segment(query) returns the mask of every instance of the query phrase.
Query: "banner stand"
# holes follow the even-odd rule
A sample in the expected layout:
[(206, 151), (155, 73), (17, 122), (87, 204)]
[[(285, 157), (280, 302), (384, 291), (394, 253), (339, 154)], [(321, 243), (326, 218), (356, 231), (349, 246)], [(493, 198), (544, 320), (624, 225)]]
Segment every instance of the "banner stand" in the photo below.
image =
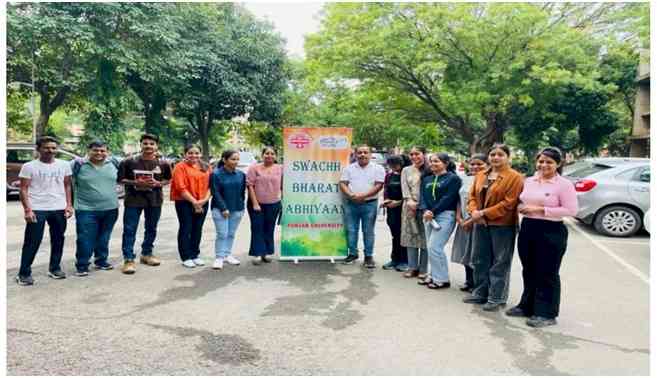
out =
[[(314, 258), (304, 257), (303, 260), (310, 261), (318, 260), (319, 261), (328, 261), (332, 264), (336, 264), (336, 260), (342, 260), (345, 258), (342, 256), (340, 257), (326, 257)], [(291, 261), (296, 265), (298, 265), (300, 260), (299, 257), (279, 257), (277, 260), (286, 262), (287, 261)]]
[(296, 265), (301, 260), (327, 260), (334, 264), (339, 260), (346, 258), (348, 253), (346, 231), (344, 224), (343, 204), (344, 198), (339, 186), (340, 179), (343, 169), (347, 167), (350, 161), (352, 132), (350, 128), (311, 127), (283, 128), (283, 195), (281, 220), (280, 261), (293, 261)]

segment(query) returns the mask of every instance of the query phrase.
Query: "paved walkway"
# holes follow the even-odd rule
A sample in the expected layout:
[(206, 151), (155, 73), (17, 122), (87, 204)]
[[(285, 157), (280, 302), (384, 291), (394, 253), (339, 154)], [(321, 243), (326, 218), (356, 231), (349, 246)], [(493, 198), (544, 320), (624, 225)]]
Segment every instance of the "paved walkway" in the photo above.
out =
[[(165, 206), (157, 242), (157, 254), (163, 258), (161, 267), (139, 266), (135, 276), (122, 275), (118, 270), (97, 272), (83, 278), (73, 277), (74, 221), (70, 219), (67, 235), (64, 267), (70, 278), (58, 282), (47, 278), (48, 243), (46, 239), (34, 265), (34, 287), (19, 287), (14, 283), (23, 228), (19, 203), (8, 202), (7, 341), (7, 368), (10, 375), (319, 375), (412, 375), (563, 375), (649, 375), (649, 285), (599, 248), (582, 234), (570, 226), (570, 243), (562, 270), (563, 292), (561, 315), (558, 326), (537, 331), (525, 325), (523, 319), (509, 318), (500, 313), (485, 313), (477, 306), (463, 304), (456, 286), (463, 281), (463, 268), (452, 263), (449, 268), (454, 288), (443, 291), (428, 290), (394, 272), (377, 269), (370, 273), (357, 265), (347, 266), (325, 262), (278, 262), (256, 267), (247, 262), (249, 235), (247, 216), (239, 228), (236, 250), (244, 264), (217, 272), (207, 268), (186, 269), (180, 265), (176, 249), (177, 220), (170, 202)], [(634, 245), (630, 253), (612, 243), (603, 243), (646, 275), (649, 252), (647, 245)], [(376, 265), (386, 263), (391, 242), (382, 218), (377, 224)], [(208, 217), (202, 247), (203, 255), (210, 264), (214, 238), (213, 222)], [(513, 265), (510, 304), (517, 302), (521, 291), (520, 264), (516, 257)], [(122, 227), (119, 220), (111, 241), (112, 262), (118, 263)]]

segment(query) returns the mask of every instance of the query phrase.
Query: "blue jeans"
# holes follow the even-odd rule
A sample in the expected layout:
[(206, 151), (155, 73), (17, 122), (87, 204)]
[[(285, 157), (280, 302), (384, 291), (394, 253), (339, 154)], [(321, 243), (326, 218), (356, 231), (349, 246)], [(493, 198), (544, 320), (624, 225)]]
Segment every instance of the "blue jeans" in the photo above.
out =
[(417, 270), (421, 274), (427, 273), (428, 267), (428, 254), (427, 249), (418, 248), (410, 247), (406, 247), (407, 251), (408, 259), (408, 269), (411, 271)]
[(214, 221), (216, 231), (215, 250), (215, 254), (216, 258), (224, 258), (230, 255), (236, 232), (244, 212), (245, 211), (237, 211), (235, 212), (231, 211), (228, 218), (224, 218), (221, 211), (215, 207), (212, 211), (212, 217)]
[(124, 260), (135, 260), (135, 255), (133, 250), (140, 218), (142, 211), (144, 212), (145, 224), (144, 240), (141, 246), (141, 252), (142, 256), (147, 256), (152, 254), (153, 250), (153, 246), (157, 232), (157, 227), (161, 213), (161, 207), (124, 207), (123, 221), (124, 225), (122, 240), (122, 251)]
[(118, 209), (113, 209), (109, 210), (90, 211), (86, 210), (76, 210), (75, 214), (76, 218), (76, 231), (77, 235), (76, 246), (76, 269), (81, 270), (88, 269), (90, 258), (95, 255), (95, 265), (103, 265), (107, 263), (109, 252), (109, 243), (113, 228), (118, 218)]
[(425, 224), (425, 235), (426, 235), (431, 274), (432, 281), (436, 283), (445, 283), (449, 282), (448, 262), (444, 249), (455, 227), (455, 211), (443, 211), (433, 218), (442, 227), (438, 230), (434, 229), (429, 223)]
[(373, 252), (375, 236), (374, 231), (377, 213), (378, 201), (374, 201), (362, 203), (355, 203), (348, 201), (344, 204), (344, 216), (347, 233), (347, 237), (349, 254), (356, 256), (358, 255), (358, 236), (361, 223), (362, 222), (364, 251), (365, 256), (372, 256)]
[(64, 237), (67, 224), (67, 220), (65, 217), (64, 210), (46, 211), (33, 210), (37, 221), (34, 223), (27, 223), (25, 230), (21, 258), (21, 263), (19, 273), (20, 276), (31, 276), (31, 266), (39, 249), (45, 229), (45, 224), (48, 223), (50, 236), (51, 250), (49, 265), (49, 272), (60, 270), (60, 265), (63, 253)]

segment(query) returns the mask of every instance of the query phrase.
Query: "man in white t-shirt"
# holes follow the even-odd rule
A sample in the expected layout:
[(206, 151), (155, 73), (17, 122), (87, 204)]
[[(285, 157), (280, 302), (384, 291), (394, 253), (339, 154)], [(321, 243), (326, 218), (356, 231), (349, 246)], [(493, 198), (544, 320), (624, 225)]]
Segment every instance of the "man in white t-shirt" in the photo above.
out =
[(72, 171), (69, 163), (55, 158), (58, 147), (57, 139), (47, 136), (37, 139), (36, 148), (40, 157), (23, 165), (19, 174), (20, 182), (20, 196), (23, 208), (26, 225), (21, 257), (21, 265), (16, 280), (19, 285), (33, 285), (31, 266), (38, 251), (43, 237), (46, 222), (49, 227), (51, 243), (51, 252), (48, 276), (55, 279), (67, 278), (60, 265), (63, 253), (64, 237), (68, 218), (72, 216), (71, 179)]
[(370, 269), (374, 269), (373, 252), (375, 236), (374, 231), (378, 205), (378, 193), (382, 189), (385, 178), (385, 171), (382, 166), (370, 161), (371, 153), (369, 146), (363, 145), (356, 149), (357, 161), (351, 164), (343, 170), (340, 180), (340, 188), (346, 197), (344, 205), (344, 217), (347, 233), (348, 247), (349, 251), (344, 263), (351, 264), (358, 259), (358, 236), (361, 222), (363, 231), (364, 256), (365, 254), (364, 266)]

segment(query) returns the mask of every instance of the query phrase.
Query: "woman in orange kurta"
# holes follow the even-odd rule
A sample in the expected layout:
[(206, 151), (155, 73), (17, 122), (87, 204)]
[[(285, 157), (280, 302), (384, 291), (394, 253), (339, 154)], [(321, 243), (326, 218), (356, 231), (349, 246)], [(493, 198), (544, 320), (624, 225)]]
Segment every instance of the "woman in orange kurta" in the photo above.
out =
[(208, 203), (210, 198), (209, 181), (211, 171), (209, 165), (201, 160), (201, 149), (195, 145), (188, 145), (185, 149), (185, 160), (175, 166), (172, 176), (170, 199), (175, 202), (176, 213), (179, 221), (178, 242), (178, 249), (183, 266), (190, 268), (205, 265), (200, 256), (200, 244), (203, 225), (208, 209)]

